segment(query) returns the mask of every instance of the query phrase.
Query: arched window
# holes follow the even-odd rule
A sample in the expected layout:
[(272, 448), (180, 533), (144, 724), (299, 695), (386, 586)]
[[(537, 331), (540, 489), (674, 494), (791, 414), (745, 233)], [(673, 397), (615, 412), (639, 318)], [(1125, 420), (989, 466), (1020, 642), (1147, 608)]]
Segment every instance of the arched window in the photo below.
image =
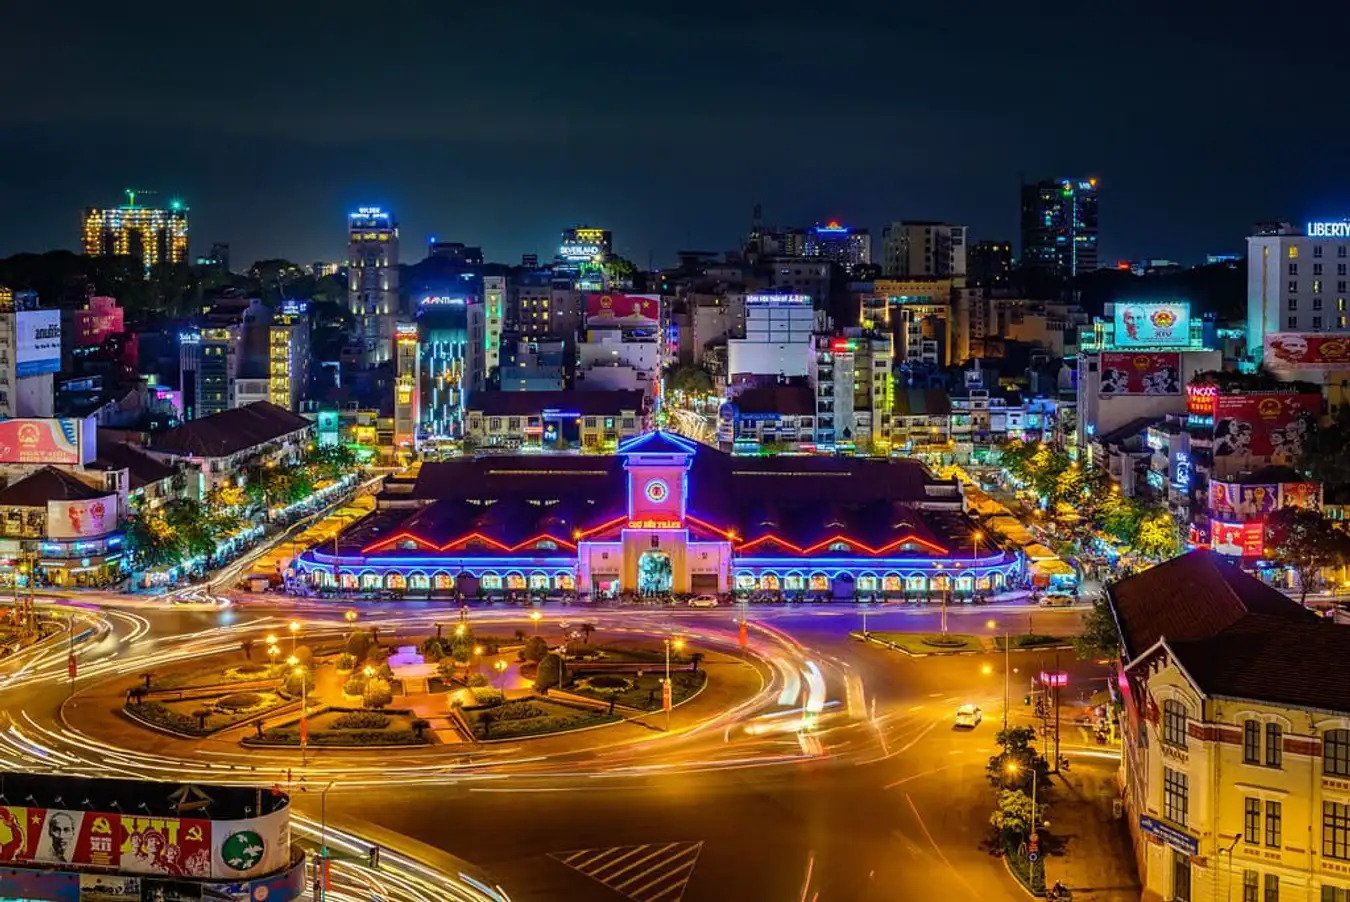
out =
[(736, 588), (740, 590), (749, 590), (754, 588), (755, 584), (755, 579), (754, 574), (743, 572), (737, 574), (735, 578)]
[(543, 573), (536, 572), (529, 575), (529, 588), (532, 590), (543, 590), (548, 588), (549, 582), (547, 575)]
[(495, 572), (487, 572), (482, 574), (480, 581), (481, 588), (487, 590), (500, 590), (504, 584), (501, 575)]
[(851, 546), (846, 542), (842, 541), (838, 541), (828, 545), (828, 550), (831, 551), (847, 552), (851, 550)]
[(823, 573), (817, 572), (810, 575), (809, 588), (816, 591), (822, 591), (829, 590), (830, 586), (830, 581), (828, 576)]
[(793, 573), (786, 575), (784, 583), (786, 590), (802, 590), (805, 586), (805, 580), (801, 573)]
[(859, 591), (876, 591), (878, 584), (878, 580), (876, 575), (871, 573), (866, 573), (858, 576), (856, 582), (856, 586)]
[(380, 575), (372, 571), (367, 571), (361, 575), (361, 588), (366, 589), (378, 589), (381, 585), (381, 580)]
[(522, 590), (527, 586), (523, 574), (513, 572), (506, 575), (505, 583), (507, 590)]
[(883, 591), (888, 592), (898, 592), (902, 591), (903, 586), (901, 578), (898, 574), (890, 573), (883, 576)]
[(437, 590), (452, 590), (455, 586), (455, 582), (449, 574), (443, 571), (434, 573), (432, 581), (433, 587)]
[(415, 572), (408, 576), (408, 584), (409, 588), (420, 590), (426, 590), (430, 588), (430, 581), (428, 577), (425, 573)]
[(777, 574), (773, 573), (763, 573), (760, 578), (760, 588), (767, 591), (779, 591), (781, 586), (780, 580)]
[(570, 591), (575, 588), (575, 581), (574, 576), (570, 573), (561, 573), (556, 575), (555, 582), (557, 588), (563, 590)]
[(555, 541), (548, 539), (542, 539), (535, 543), (534, 548), (541, 550), (555, 550), (559, 547)]
[(407, 581), (403, 574), (395, 571), (392, 571), (386, 574), (385, 581), (386, 588), (401, 590), (407, 588)]
[(927, 591), (928, 585), (928, 580), (923, 574), (912, 574), (906, 578), (906, 590), (913, 592), (923, 592)]

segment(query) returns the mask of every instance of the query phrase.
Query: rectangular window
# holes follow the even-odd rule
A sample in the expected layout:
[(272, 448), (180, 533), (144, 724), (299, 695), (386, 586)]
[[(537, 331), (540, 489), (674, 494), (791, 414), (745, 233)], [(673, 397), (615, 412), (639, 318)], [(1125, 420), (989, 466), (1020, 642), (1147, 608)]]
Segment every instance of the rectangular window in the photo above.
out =
[(1312, 316), (1312, 328), (1316, 330), (1320, 330), (1323, 325), (1323, 318), (1320, 316)]
[(1287, 319), (1287, 327), (1292, 330), (1297, 328), (1297, 316), (1289, 316)]
[(1347, 275), (1347, 264), (1343, 263), (1337, 263), (1337, 276), (1343, 276)]
[(1298, 299), (1293, 297), (1287, 298), (1287, 309), (1290, 311), (1296, 311), (1298, 308)]
[(1164, 816), (1178, 825), (1185, 826), (1187, 822), (1188, 808), (1188, 778), (1186, 773), (1168, 768), (1164, 768)]
[(1347, 283), (1346, 281), (1337, 281), (1337, 292), (1344, 292), (1348, 289), (1346, 287)]
[(1342, 860), (1350, 860), (1350, 805), (1335, 802), (1323, 801), (1322, 853), (1324, 857)]
[(1278, 849), (1282, 843), (1282, 803), (1277, 801), (1266, 801), (1265, 846)]
[(1184, 706), (1180, 702), (1173, 700), (1166, 700), (1163, 707), (1163, 741), (1167, 744), (1182, 748), (1187, 747), (1187, 718)]
[(1264, 902), (1279, 902), (1279, 879), (1277, 875), (1267, 874), (1264, 879), (1265, 883), (1264, 890)]
[(1322, 264), (1316, 262), (1313, 266), (1313, 275), (1318, 276), (1322, 275)]
[(1315, 294), (1317, 293), (1321, 293), (1322, 289), (1322, 280), (1318, 279), (1314, 279), (1312, 283), (1312, 290)]
[(1251, 870), (1244, 870), (1243, 875), (1243, 889), (1242, 898), (1243, 902), (1261, 902), (1259, 895), (1259, 875), (1257, 871)]
[(1350, 902), (1350, 889), (1341, 888), (1328, 885), (1324, 885), (1321, 894), (1321, 902)]
[(1321, 296), (1313, 297), (1312, 308), (1314, 311), (1318, 311), (1322, 310), (1322, 306), (1323, 302)]
[(1173, 890), (1172, 899), (1176, 902), (1192, 902), (1191, 887), (1191, 863), (1190, 858), (1187, 854), (1173, 850)]
[(1313, 258), (1321, 258), (1323, 255), (1323, 248), (1320, 244), (1313, 247)]
[(1339, 245), (1337, 248), (1337, 256), (1343, 258), (1347, 256), (1347, 249), (1346, 245)]
[(1243, 763), (1260, 764), (1260, 724), (1254, 720), (1246, 720), (1244, 724), (1243, 745)]
[(1265, 730), (1265, 765), (1271, 767), (1282, 767), (1282, 747), (1283, 739), (1281, 726), (1274, 723), (1267, 723)]
[(1287, 289), (1289, 293), (1297, 293), (1298, 289), (1298, 284), (1297, 280), (1289, 280)]
[(1259, 844), (1260, 838), (1261, 805), (1259, 798), (1247, 797), (1244, 801), (1244, 829), (1243, 838), (1245, 842), (1252, 844)]
[(1294, 276), (1298, 274), (1298, 263), (1292, 262), (1288, 264), (1288, 275)]
[(1323, 737), (1323, 771), (1325, 775), (1334, 776), (1350, 776), (1350, 730), (1338, 729), (1328, 731)]

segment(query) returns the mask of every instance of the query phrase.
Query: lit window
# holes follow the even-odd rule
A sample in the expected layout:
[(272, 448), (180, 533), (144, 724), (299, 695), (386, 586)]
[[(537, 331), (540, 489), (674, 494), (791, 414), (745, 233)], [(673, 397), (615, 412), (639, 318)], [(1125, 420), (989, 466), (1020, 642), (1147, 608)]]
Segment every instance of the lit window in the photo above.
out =
[(1336, 776), (1350, 776), (1350, 730), (1340, 729), (1328, 731), (1323, 738), (1323, 771), (1325, 775)]
[(1295, 245), (1291, 245), (1288, 249), (1288, 259), (1297, 259), (1299, 255), (1298, 252), (1298, 247)]
[(1164, 768), (1164, 816), (1169, 820), (1184, 827), (1187, 823), (1188, 807), (1188, 776), (1183, 772), (1174, 770), (1170, 768)]
[(1173, 700), (1166, 700), (1163, 707), (1163, 741), (1170, 745), (1181, 748), (1187, 748), (1187, 717), (1184, 706), (1180, 702)]
[(1265, 730), (1265, 764), (1269, 767), (1282, 767), (1282, 751), (1283, 739), (1282, 728), (1279, 724), (1267, 723)]

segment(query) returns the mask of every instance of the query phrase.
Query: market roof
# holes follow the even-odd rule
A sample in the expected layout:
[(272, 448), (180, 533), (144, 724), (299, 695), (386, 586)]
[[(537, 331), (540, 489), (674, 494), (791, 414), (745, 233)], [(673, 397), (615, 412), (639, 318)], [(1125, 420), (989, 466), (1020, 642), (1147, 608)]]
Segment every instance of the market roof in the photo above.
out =
[(588, 391), (510, 391), (492, 390), (476, 392), (470, 395), (466, 406), (468, 410), (479, 412), (486, 416), (524, 416), (537, 415), (546, 410), (572, 413), (578, 416), (616, 416), (624, 413), (643, 412), (646, 408), (645, 395), (639, 390)]
[(804, 385), (781, 385), (745, 389), (738, 394), (733, 402), (738, 411), (743, 414), (753, 414), (776, 413), (781, 415), (802, 416), (814, 416), (816, 412), (815, 393), (811, 387)]
[(127, 469), (128, 473), (129, 488), (134, 491), (152, 483), (173, 477), (177, 471), (135, 447), (124, 442), (108, 442), (100, 441), (98, 445), (98, 457), (87, 466), (101, 470)]
[(48, 501), (83, 501), (106, 497), (116, 493), (108, 490), (97, 489), (67, 472), (51, 466), (47, 466), (0, 490), (0, 506), (35, 507), (45, 507)]
[(1324, 620), (1275, 589), (1209, 551), (1199, 549), (1111, 585), (1106, 592), (1122, 636), (1126, 658), (1131, 664), (1161, 641), (1201, 691), (1207, 694), (1350, 712), (1350, 628)]
[(311, 421), (266, 400), (253, 403), (187, 422), (153, 438), (150, 447), (154, 451), (208, 458), (225, 457), (293, 434), (311, 426)]

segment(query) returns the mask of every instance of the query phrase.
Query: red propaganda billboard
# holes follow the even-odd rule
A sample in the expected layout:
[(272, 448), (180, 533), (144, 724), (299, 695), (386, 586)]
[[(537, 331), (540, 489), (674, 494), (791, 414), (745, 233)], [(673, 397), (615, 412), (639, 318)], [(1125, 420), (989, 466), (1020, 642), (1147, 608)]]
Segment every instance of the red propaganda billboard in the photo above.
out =
[(635, 317), (649, 319), (654, 321), (660, 319), (660, 303), (658, 295), (631, 295), (612, 293), (591, 293), (586, 295), (586, 319), (617, 319)]
[(118, 501), (116, 494), (105, 497), (79, 501), (48, 501), (47, 529), (49, 538), (74, 539), (105, 535), (115, 529), (117, 521)]
[(1321, 394), (1286, 394), (1263, 392), (1237, 395), (1220, 395), (1215, 400), (1214, 457), (1281, 457), (1292, 460), (1302, 453), (1304, 442), (1320, 416), (1322, 401)]
[(1211, 520), (1210, 529), (1211, 550), (1221, 554), (1237, 557), (1259, 557), (1263, 554), (1264, 540), (1264, 522), (1237, 523), (1217, 520)]
[(1214, 480), (1209, 483), (1209, 510), (1212, 516), (1226, 518), (1240, 518), (1244, 520), (1265, 517), (1279, 508), (1280, 486), (1273, 484), (1251, 484), (1231, 483)]
[(36, 419), (11, 419), (0, 421), (0, 463), (78, 464), (82, 462), (80, 454), (80, 438), (82, 421), (77, 419)]
[(212, 838), (212, 822), (204, 819), (124, 816), (120, 818), (119, 828), (120, 842), (118, 867), (123, 871), (179, 877), (205, 877), (211, 874)]
[(1316, 483), (1282, 483), (1280, 487), (1280, 507), (1293, 507), (1314, 510), (1321, 510), (1322, 502), (1321, 484)]
[(1269, 368), (1279, 370), (1317, 370), (1350, 369), (1350, 336), (1316, 333), (1279, 332), (1267, 334), (1264, 339), (1263, 363)]
[(1179, 395), (1181, 391), (1180, 370), (1180, 354), (1175, 352), (1103, 352), (1100, 356), (1100, 396), (1127, 395)]
[(100, 867), (117, 867), (119, 863), (116, 846), (115, 827), (116, 818), (112, 815), (71, 810), (30, 808), (30, 821), (40, 829), (33, 860), (49, 864), (70, 864)]

